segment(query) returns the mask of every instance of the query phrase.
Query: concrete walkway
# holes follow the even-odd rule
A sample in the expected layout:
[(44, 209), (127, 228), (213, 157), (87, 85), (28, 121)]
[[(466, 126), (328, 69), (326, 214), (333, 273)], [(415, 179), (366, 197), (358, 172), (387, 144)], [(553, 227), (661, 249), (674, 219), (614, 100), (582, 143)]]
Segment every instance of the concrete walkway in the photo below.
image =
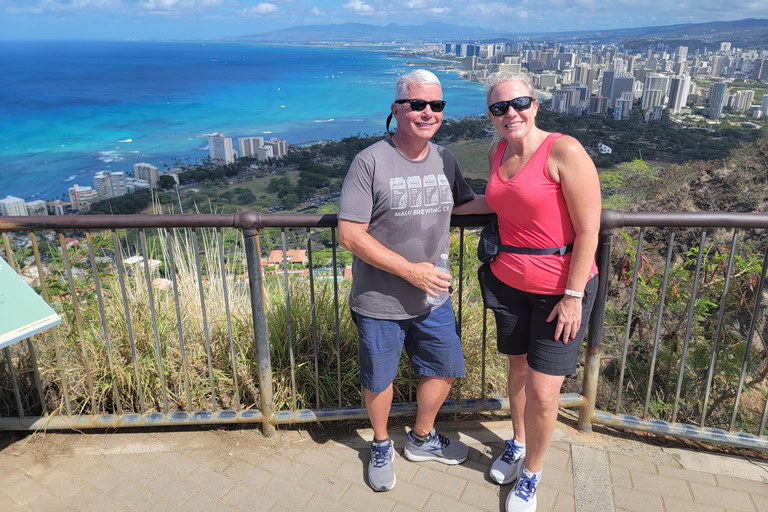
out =
[[(370, 430), (360, 430), (332, 439), (314, 425), (311, 433), (305, 430), (279, 431), (273, 438), (265, 439), (257, 428), (174, 432), (100, 433), (38, 433), (27, 437), (0, 433), (0, 511), (206, 511), (337, 511), (394, 512), (417, 511), (502, 511), (510, 486), (495, 486), (487, 477), (489, 466), (502, 449), (504, 439), (511, 437), (509, 421), (488, 422), (441, 422), (437, 430), (450, 437), (457, 436), (471, 447), (469, 459), (460, 466), (446, 466), (435, 462), (411, 463), (401, 456), (406, 429), (400, 426), (390, 432), (399, 453), (396, 459), (397, 485), (391, 492), (375, 493), (368, 487), (363, 473), (369, 457)], [(768, 512), (768, 464), (766, 460), (660, 447), (608, 433), (581, 434), (560, 422), (544, 462), (543, 478), (539, 488), (538, 511), (587, 512), (603, 511), (664, 512)]]

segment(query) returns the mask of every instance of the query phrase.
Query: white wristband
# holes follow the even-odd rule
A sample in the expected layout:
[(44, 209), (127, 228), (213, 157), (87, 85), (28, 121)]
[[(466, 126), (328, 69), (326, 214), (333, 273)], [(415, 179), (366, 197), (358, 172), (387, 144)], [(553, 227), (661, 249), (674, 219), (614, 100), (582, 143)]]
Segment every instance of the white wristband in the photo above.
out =
[(584, 296), (584, 292), (578, 292), (573, 290), (567, 289), (565, 289), (565, 295), (566, 295), (579, 298), (583, 298)]

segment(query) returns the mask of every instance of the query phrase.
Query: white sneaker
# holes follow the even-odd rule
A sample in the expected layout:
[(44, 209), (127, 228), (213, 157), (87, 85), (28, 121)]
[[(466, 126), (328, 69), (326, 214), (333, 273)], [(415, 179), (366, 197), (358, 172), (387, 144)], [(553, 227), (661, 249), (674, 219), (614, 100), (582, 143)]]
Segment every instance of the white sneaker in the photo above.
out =
[(538, 476), (529, 472), (523, 468), (520, 477), (515, 485), (508, 495), (506, 502), (506, 512), (535, 512), (537, 505), (537, 498), (536, 493), (539, 480)]
[(521, 446), (515, 443), (514, 439), (505, 441), (505, 450), (494, 462), (491, 467), (489, 475), (491, 479), (500, 484), (505, 485), (513, 482), (518, 479), (522, 467), (525, 454), (525, 446)]

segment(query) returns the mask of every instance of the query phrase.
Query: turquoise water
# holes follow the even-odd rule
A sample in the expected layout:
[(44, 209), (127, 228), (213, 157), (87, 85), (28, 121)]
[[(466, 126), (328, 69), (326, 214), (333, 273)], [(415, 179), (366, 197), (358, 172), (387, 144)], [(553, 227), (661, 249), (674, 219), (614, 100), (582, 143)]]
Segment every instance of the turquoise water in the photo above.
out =
[[(103, 170), (132, 171), (134, 162), (147, 162), (160, 167), (196, 161), (208, 155), (206, 133), (223, 132), (230, 137), (259, 136), (284, 138), (290, 143), (355, 135), (383, 133), (397, 77), (413, 68), (406, 65), (408, 59), (388, 56), (389, 50), (376, 47), (296, 47), (217, 43), (75, 42), (0, 42), (0, 185), (0, 197), (10, 194), (27, 200), (60, 198), (72, 184), (92, 185), (92, 175)], [(457, 73), (437, 72), (443, 84), (447, 119), (484, 113), (484, 98), (481, 85), (465, 81)]]

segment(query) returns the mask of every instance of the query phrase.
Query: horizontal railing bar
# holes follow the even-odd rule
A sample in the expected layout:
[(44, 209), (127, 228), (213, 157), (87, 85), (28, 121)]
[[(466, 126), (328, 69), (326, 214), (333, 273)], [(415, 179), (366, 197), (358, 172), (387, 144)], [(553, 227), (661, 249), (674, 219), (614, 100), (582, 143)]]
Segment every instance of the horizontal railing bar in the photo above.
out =
[[(0, 230), (85, 229), (158, 228), (218, 228), (261, 229), (267, 227), (286, 228), (337, 227), (337, 214), (267, 214), (249, 211), (234, 214), (152, 215), (90, 215), (62, 216), (0, 216)], [(458, 215), (452, 217), (451, 225), (458, 227), (481, 227), (495, 219), (495, 215)]]
[[(258, 410), (235, 411), (231, 410), (222, 410), (217, 412), (201, 411), (190, 413), (185, 412), (134, 414), (71, 415), (73, 416), (55, 415), (44, 417), (0, 417), (0, 430), (43, 430), (64, 429), (148, 427), (245, 423), (263, 423), (266, 417)], [(369, 418), (366, 409), (362, 406), (350, 406), (341, 408), (307, 409), (280, 412), (275, 415), (275, 423), (285, 425), (320, 421), (364, 419)], [(509, 411), (509, 401), (503, 397), (491, 397), (484, 401), (480, 399), (446, 400), (439, 410), (439, 414), (471, 413), (489, 411)], [(415, 415), (417, 408), (416, 403), (392, 403), (390, 416), (402, 416)], [(585, 398), (575, 393), (567, 393), (560, 396), (559, 407), (580, 407), (586, 404)]]
[[(93, 229), (136, 228), (177, 228), (208, 227), (219, 228), (232, 227), (242, 229), (259, 229), (267, 227), (337, 227), (337, 214), (268, 214), (250, 211), (233, 214), (153, 215), (34, 216), (0, 217), (0, 230), (64, 229), (69, 228)], [(660, 227), (719, 227), (768, 228), (768, 213), (716, 212), (625, 212), (603, 208), (601, 219), (602, 229), (633, 226)], [(481, 227), (493, 220), (496, 215), (452, 215), (451, 225), (455, 227)]]
[(705, 227), (721, 227), (768, 228), (768, 213), (718, 212), (626, 212), (603, 208), (601, 216), (601, 229), (611, 229), (617, 227)]
[(657, 435), (670, 436), (704, 442), (724, 444), (736, 447), (745, 448), (768, 450), (768, 437), (761, 437), (745, 432), (729, 432), (718, 428), (704, 427), (682, 423), (670, 423), (662, 420), (654, 419), (643, 420), (636, 416), (626, 414), (616, 415), (603, 411), (595, 411), (592, 420), (593, 424), (598, 424), (613, 427), (623, 428), (635, 431), (645, 432)]

